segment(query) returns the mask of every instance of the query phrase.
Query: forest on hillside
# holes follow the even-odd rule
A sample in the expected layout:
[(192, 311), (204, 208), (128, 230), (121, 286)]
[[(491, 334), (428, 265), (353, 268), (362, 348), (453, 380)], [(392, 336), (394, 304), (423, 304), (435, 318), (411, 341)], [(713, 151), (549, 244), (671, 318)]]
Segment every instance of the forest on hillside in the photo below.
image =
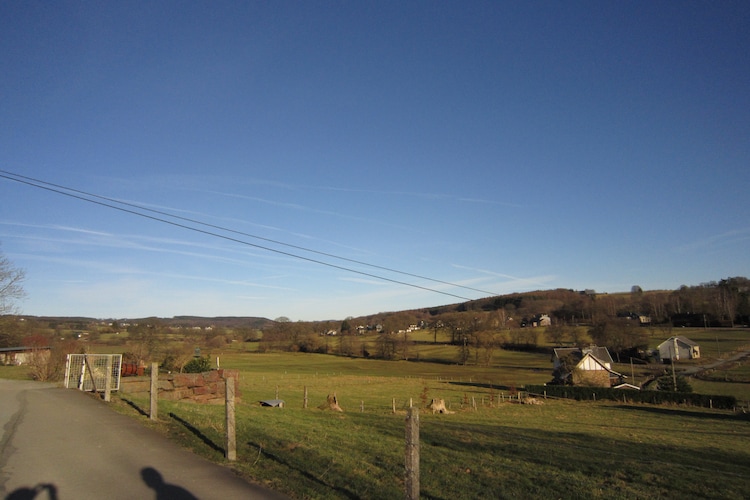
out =
[[(683, 286), (674, 291), (645, 291), (639, 286), (632, 286), (630, 293), (598, 294), (592, 290), (579, 291), (560, 289), (512, 294), (439, 307), (382, 313), (335, 322), (293, 322), (281, 317), (263, 332), (262, 349), (281, 349), (394, 359), (408, 359), (411, 331), (428, 329), (436, 342), (440, 332), (443, 339), (447, 333), (450, 343), (462, 348), (467, 356), (480, 352), (489, 360), (495, 348), (536, 350), (543, 339), (554, 345), (580, 345), (589, 341), (608, 346), (614, 354), (644, 355), (648, 340), (647, 327), (663, 329), (666, 335), (675, 327), (724, 327), (747, 326), (750, 322), (750, 280), (742, 276), (691, 286)], [(371, 344), (356, 339), (371, 332), (378, 332), (377, 340)]]
[(739, 324), (747, 325), (750, 321), (750, 280), (744, 277), (734, 277), (692, 286), (683, 286), (674, 291), (661, 290), (655, 291), (644, 291), (640, 286), (634, 285), (629, 293), (599, 294), (592, 290), (579, 291), (560, 289), (514, 294), (483, 299), (429, 310), (430, 315), (434, 316), (450, 312), (491, 312), (504, 311), (522, 321), (528, 321), (541, 314), (547, 314), (558, 322), (566, 324), (592, 324), (603, 317), (629, 317), (646, 316), (654, 324), (670, 323), (674, 326), (714, 327), (719, 326), (732, 327)]
[[(134, 320), (95, 320), (87, 318), (44, 318), (5, 316), (0, 318), (0, 348), (24, 345), (48, 345), (52, 341), (95, 341), (103, 334), (115, 335), (115, 341), (127, 342), (136, 359), (145, 358), (157, 349), (166, 358), (190, 359), (192, 350), (165, 339), (184, 339), (210, 348), (220, 348), (234, 342), (258, 342), (259, 351), (279, 350), (309, 352), (388, 359), (410, 359), (416, 331), (429, 332), (433, 342), (448, 342), (459, 347), (459, 362), (471, 357), (478, 363), (489, 362), (495, 349), (537, 350), (548, 349), (550, 345), (581, 345), (590, 342), (608, 346), (614, 354), (645, 355), (649, 329), (660, 328), (667, 337), (674, 327), (746, 327), (750, 322), (750, 280), (744, 277), (735, 277), (693, 286), (683, 286), (673, 291), (645, 291), (637, 284), (628, 292), (610, 294), (562, 289), (510, 294), (455, 304), (421, 309), (379, 313), (362, 317), (310, 322), (277, 318), (273, 321), (256, 317), (204, 318), (184, 316), (169, 319), (149, 318)], [(128, 332), (126, 336), (116, 336), (121, 332)]]

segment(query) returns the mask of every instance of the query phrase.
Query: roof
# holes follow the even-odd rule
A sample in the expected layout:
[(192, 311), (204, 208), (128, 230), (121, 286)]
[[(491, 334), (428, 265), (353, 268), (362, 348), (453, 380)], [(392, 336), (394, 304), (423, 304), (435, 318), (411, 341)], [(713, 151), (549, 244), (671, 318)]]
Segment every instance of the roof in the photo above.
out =
[(21, 346), (19, 347), (10, 347), (0, 348), (0, 352), (24, 352), (37, 350), (42, 349), (50, 349), (50, 346)]
[(587, 348), (560, 348), (554, 349), (555, 356), (559, 359), (569, 356), (575, 363), (576, 367), (580, 366), (584, 359), (588, 357), (592, 359), (612, 376), (620, 378), (626, 378), (625, 376), (611, 369), (610, 366), (614, 363), (606, 347), (591, 346)]
[(260, 401), (261, 406), (272, 407), (284, 407), (284, 401), (279, 399), (274, 399), (270, 400), (266, 400)]
[(661, 346), (670, 342), (674, 342), (675, 340), (679, 343), (692, 347), (699, 346), (699, 344), (683, 336), (673, 336), (658, 345), (657, 348), (661, 348)]
[(642, 389), (638, 386), (631, 384), (627, 383), (623, 383), (612, 387), (615, 389), (621, 389), (636, 390), (640, 390)]
[(613, 365), (614, 362), (607, 348), (603, 347), (592, 346), (585, 348), (558, 348), (554, 349), (554, 353), (557, 358), (560, 359), (567, 356), (573, 356), (573, 359), (577, 362), (583, 359), (585, 354), (589, 353), (600, 362), (603, 364), (608, 363)]

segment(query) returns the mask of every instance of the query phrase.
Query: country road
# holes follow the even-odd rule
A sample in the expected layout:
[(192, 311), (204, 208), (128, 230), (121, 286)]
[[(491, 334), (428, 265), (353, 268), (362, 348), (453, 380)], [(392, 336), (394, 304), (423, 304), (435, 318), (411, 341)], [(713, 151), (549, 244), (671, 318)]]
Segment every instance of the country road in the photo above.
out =
[(726, 364), (733, 363), (750, 356), (750, 350), (743, 350), (745, 351), (740, 351), (727, 358), (722, 359), (703, 365), (692, 366), (677, 372), (682, 375), (694, 375), (704, 371), (720, 367)]
[(228, 468), (217, 465), (180, 448), (158, 433), (139, 424), (136, 420), (112, 411), (105, 403), (89, 394), (44, 383), (0, 379), (0, 424), (2, 431), (0, 442), (0, 497), (7, 500), (128, 499), (173, 499), (178, 500), (201, 499), (283, 499), (284, 495), (244, 481)]

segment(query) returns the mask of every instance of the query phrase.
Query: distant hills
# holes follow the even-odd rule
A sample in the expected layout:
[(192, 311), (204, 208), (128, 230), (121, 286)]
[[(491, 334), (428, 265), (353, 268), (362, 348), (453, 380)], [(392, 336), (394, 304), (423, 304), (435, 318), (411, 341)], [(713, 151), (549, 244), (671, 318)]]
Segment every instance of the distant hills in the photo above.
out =
[[(718, 326), (750, 323), (750, 280), (744, 277), (733, 277), (694, 286), (683, 286), (676, 290), (643, 290), (638, 286), (633, 286), (630, 292), (598, 293), (594, 290), (552, 289), (493, 296), (460, 303), (415, 309), (374, 313), (366, 316), (302, 322), (306, 323), (329, 324), (349, 320), (357, 325), (370, 325), (390, 323), (397, 329), (422, 321), (431, 323), (444, 316), (466, 315), (477, 321), (484, 315), (495, 315), (504, 326), (512, 326), (505, 319), (519, 321), (541, 314), (547, 314), (565, 323), (591, 320), (595, 317), (626, 317), (635, 314), (649, 316), (654, 323), (672, 322), (677, 326), (688, 326), (698, 319), (701, 325)], [(230, 329), (247, 328), (263, 330), (277, 322), (264, 317), (231, 316), (207, 317), (182, 315), (169, 318), (134, 318), (100, 319), (80, 317), (36, 317), (43, 321), (68, 325), (72, 328), (84, 329), (86, 324), (107, 322), (128, 323), (157, 323), (169, 327), (221, 327)]]
[(32, 319), (52, 324), (56, 323), (68, 325), (78, 325), (77, 329), (85, 329), (85, 325), (93, 323), (150, 323), (157, 322), (164, 326), (173, 327), (184, 327), (188, 328), (197, 327), (203, 328), (211, 326), (234, 329), (239, 327), (258, 329), (262, 329), (275, 322), (269, 319), (261, 317), (210, 317), (188, 316), (177, 316), (170, 318), (147, 317), (143, 318), (110, 318), (104, 319), (100, 318), (80, 317), (48, 316), (31, 316), (25, 315), (21, 318)]

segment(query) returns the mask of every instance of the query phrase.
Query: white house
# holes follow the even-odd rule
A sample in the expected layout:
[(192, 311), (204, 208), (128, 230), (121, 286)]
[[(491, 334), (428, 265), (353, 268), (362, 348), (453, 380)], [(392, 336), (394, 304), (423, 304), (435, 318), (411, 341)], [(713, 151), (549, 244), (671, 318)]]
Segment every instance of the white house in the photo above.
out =
[(550, 326), (551, 324), (551, 318), (546, 314), (539, 314), (533, 321), (533, 326), (540, 326), (538, 327), (546, 326)]
[(606, 387), (611, 387), (614, 381), (624, 378), (624, 376), (612, 370), (613, 360), (606, 347), (591, 346), (587, 348), (555, 348), (553, 358), (555, 378), (561, 382), (576, 385), (582, 385)]
[(659, 357), (662, 362), (667, 362), (673, 359), (678, 360), (695, 359), (700, 358), (700, 349), (699, 344), (683, 336), (673, 336), (658, 345)]

